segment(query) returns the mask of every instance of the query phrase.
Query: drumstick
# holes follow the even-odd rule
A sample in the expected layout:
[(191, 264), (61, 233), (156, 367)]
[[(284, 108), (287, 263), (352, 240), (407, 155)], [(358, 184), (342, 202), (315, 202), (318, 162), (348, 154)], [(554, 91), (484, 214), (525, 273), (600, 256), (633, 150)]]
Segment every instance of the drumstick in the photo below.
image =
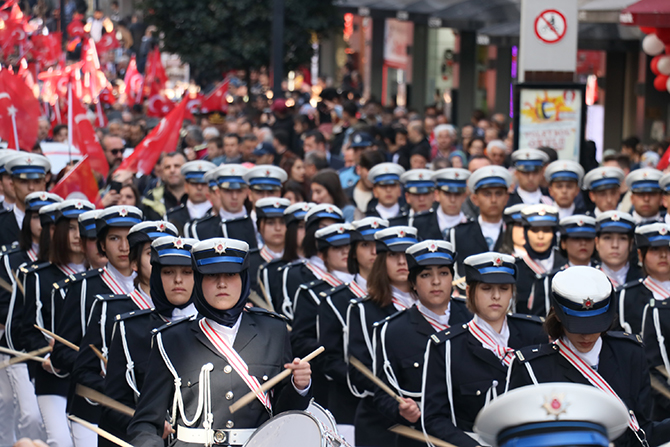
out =
[(27, 353), (16, 351), (10, 349), (4, 348), (0, 348), (0, 352), (3, 352), (7, 354), (14, 355), (14, 357), (0, 364), (0, 369), (3, 369), (14, 364), (25, 361), (29, 360), (33, 360), (41, 362), (45, 362), (45, 359), (37, 356), (51, 351), (51, 347), (47, 346), (37, 350), (32, 351)]
[(19, 279), (16, 273), (17, 272), (13, 272), (14, 279), (16, 280), (17, 287), (18, 287), (21, 293), (21, 294), (25, 296), (25, 291), (22, 283)]
[(91, 349), (100, 360), (104, 362), (105, 368), (107, 368), (107, 360), (104, 356), (93, 344), (89, 344), (89, 346)]
[(461, 284), (465, 282), (466, 282), (466, 277), (464, 276), (452, 281), (452, 286), (460, 285)]
[(405, 404), (406, 402), (399, 396), (389, 387), (380, 379), (373, 374), (364, 364), (354, 357), (350, 355), (349, 359), (349, 363), (353, 366), (358, 370), (376, 385), (396, 400), (399, 404)]
[(6, 281), (4, 279), (0, 278), (0, 287), (4, 289), (10, 293), (12, 293), (13, 290), (11, 285)]
[(68, 415), (69, 419), (83, 426), (96, 433), (102, 437), (116, 444), (121, 447), (133, 447), (132, 445), (123, 440), (92, 424), (82, 419), (72, 415)]
[(106, 407), (110, 408), (123, 414), (132, 417), (134, 416), (135, 410), (130, 407), (115, 400), (95, 390), (78, 383), (76, 386), (76, 394)]
[(38, 325), (34, 325), (35, 329), (36, 328), (47, 335), (53, 338), (61, 343), (78, 352), (79, 351), (79, 347), (73, 343), (67, 340), (44, 328), (39, 327)]
[(661, 374), (667, 378), (670, 378), (670, 377), (667, 370), (666, 369), (663, 365), (659, 365), (655, 367)]
[[(402, 436), (422, 442), (426, 442), (426, 438), (423, 432), (416, 430), (406, 426), (400, 425), (395, 425), (388, 430)], [(438, 447), (456, 447), (456, 446), (447, 442), (432, 436), (428, 435), (428, 440), (434, 445)]]
[(254, 291), (252, 291), (249, 295), (249, 300), (257, 307), (262, 308), (271, 312), (275, 311), (269, 307), (266, 301), (262, 298)]
[[(261, 391), (266, 392), (272, 388), (277, 384), (286, 378), (292, 373), (292, 369), (285, 369), (285, 370), (276, 375), (261, 386)], [(256, 395), (252, 390), (229, 407), (229, 411), (233, 413), (256, 399)], [(317, 356), (322, 353), (325, 349), (322, 345), (300, 361), (310, 361)]]

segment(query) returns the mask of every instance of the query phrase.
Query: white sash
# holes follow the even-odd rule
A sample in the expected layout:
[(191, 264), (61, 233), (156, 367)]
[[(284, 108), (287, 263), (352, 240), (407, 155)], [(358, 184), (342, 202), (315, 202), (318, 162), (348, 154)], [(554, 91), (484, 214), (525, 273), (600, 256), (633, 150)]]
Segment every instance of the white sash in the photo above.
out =
[(477, 325), (473, 319), (468, 324), (469, 331), (480, 343), (495, 354), (503, 364), (509, 367), (515, 357), (515, 350), (506, 346), (502, 346), (494, 342), (489, 335), (488, 335)]
[[(665, 289), (659, 282), (648, 276), (642, 283), (654, 294), (654, 298), (658, 300), (662, 300), (670, 297), (670, 292)], [(657, 295), (663, 298), (657, 298), (656, 295)]]
[(137, 289), (136, 288), (133, 292), (128, 295), (138, 308), (143, 310), (152, 308), (151, 304), (147, 301)]
[(430, 316), (425, 313), (417, 306), (417, 309), (426, 320), (435, 330), (439, 332), (445, 330), (449, 328), (449, 325), (446, 325), (441, 323), (437, 320), (431, 316)]
[(101, 275), (101, 278), (103, 281), (110, 289), (113, 293), (118, 295), (123, 294), (127, 294), (131, 291), (125, 291), (112, 276), (108, 271), (105, 266)]

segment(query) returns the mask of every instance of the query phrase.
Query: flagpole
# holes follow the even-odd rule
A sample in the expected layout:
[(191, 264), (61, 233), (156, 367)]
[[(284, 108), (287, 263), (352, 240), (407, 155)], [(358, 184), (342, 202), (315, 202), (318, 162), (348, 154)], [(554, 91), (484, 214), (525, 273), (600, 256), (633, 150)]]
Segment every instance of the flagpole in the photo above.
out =
[(73, 113), (72, 96), (71, 79), (68, 79), (68, 145), (69, 163), (73, 162), (72, 161), (72, 155), (71, 151), (73, 142)]
[(21, 150), (19, 142), (17, 127), (16, 120), (16, 116), (17, 110), (12, 104), (8, 110), (8, 112), (11, 117), (13, 130), (13, 134), (15, 143), (15, 148), (18, 152), (19, 151)]

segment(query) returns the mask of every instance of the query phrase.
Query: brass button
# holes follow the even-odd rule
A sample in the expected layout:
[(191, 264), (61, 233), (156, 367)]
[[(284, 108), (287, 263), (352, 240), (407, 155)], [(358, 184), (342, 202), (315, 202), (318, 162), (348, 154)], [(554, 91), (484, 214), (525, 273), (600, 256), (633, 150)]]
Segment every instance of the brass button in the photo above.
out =
[(413, 366), (416, 368), (420, 368), (418, 367), (420, 366), (418, 362), (415, 362)]
[(234, 427), (234, 422), (230, 420), (226, 422), (226, 428), (231, 429)]
[(233, 392), (231, 391), (230, 391), (225, 394), (226, 401), (227, 400), (232, 400), (234, 396)]
[(189, 387), (191, 386), (191, 382), (189, 380), (187, 383), (188, 388)]
[(232, 367), (230, 365), (226, 365), (223, 370), (224, 372), (224, 373), (228, 374), (232, 372)]
[(263, 381), (267, 381), (268, 380), (268, 376), (266, 375), (265, 375), (262, 377)]
[(477, 390), (476, 393), (477, 396), (481, 395), (481, 391), (479, 390)]
[(224, 443), (226, 440), (226, 433), (221, 431), (215, 431), (214, 436), (215, 443), (216, 442), (220, 444)]

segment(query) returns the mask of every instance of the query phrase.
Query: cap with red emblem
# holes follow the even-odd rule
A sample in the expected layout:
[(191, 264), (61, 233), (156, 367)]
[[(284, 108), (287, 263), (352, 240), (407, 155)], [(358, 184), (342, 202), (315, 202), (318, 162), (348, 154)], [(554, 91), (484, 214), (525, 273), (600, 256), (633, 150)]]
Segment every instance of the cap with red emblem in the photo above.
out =
[(76, 199), (69, 199), (59, 202), (55, 216), (55, 220), (56, 222), (63, 218), (68, 219), (78, 219), (78, 216), (88, 211), (95, 210), (95, 205), (86, 200)]
[(114, 206), (106, 208), (100, 213), (96, 219), (96, 226), (97, 234), (100, 235), (102, 230), (108, 227), (131, 227), (141, 222), (143, 218), (143, 213), (138, 207), (122, 205), (120, 206)]
[(135, 225), (130, 229), (127, 238), (131, 249), (138, 244), (152, 241), (158, 238), (166, 236), (178, 236), (178, 229), (172, 223), (165, 221), (146, 221)]
[(515, 258), (509, 255), (495, 252), (487, 252), (470, 256), (464, 260), (466, 283), (479, 282), (493, 284), (512, 284), (516, 283), (516, 276), (517, 272), (515, 264)]
[(311, 202), (298, 202), (294, 204), (287, 207), (284, 211), (284, 217), (286, 226), (295, 221), (304, 221), (305, 216), (307, 213), (315, 204)]
[(549, 205), (539, 204), (525, 206), (521, 211), (524, 227), (554, 227), (558, 225), (558, 208)]
[(351, 224), (343, 223), (335, 223), (327, 226), (316, 231), (315, 236), (318, 251), (324, 250), (329, 247), (338, 247), (348, 245), (351, 243), (351, 238), (354, 228)]
[(283, 184), (287, 179), (287, 173), (282, 169), (272, 165), (260, 165), (251, 169), (244, 175), (244, 179), (251, 189), (258, 190), (280, 190)]
[(661, 222), (637, 226), (635, 230), (635, 241), (638, 248), (649, 247), (659, 247), (663, 246), (667, 247), (670, 246), (670, 227), (668, 224)]
[(352, 240), (361, 241), (361, 240), (370, 241), (375, 241), (375, 233), (389, 226), (389, 221), (379, 217), (368, 217), (363, 219), (352, 222), (352, 224), (355, 230)]
[(205, 178), (205, 174), (209, 171), (211, 171), (217, 168), (217, 165), (211, 162), (203, 160), (195, 160), (186, 163), (182, 165), (181, 169), (181, 173), (184, 177), (186, 182), (193, 183), (209, 183)]
[(377, 253), (388, 251), (395, 252), (400, 252), (404, 253), (408, 248), (418, 242), (417, 234), (417, 230), (415, 227), (403, 226), (392, 226), (376, 232), (375, 235), (376, 247)]
[(481, 439), (483, 444), (495, 447), (528, 446), (543, 446), (550, 447), (586, 445), (591, 446), (606, 447), (627, 430), (629, 419), (626, 407), (616, 398), (593, 386), (566, 382), (554, 383), (550, 382), (511, 390), (493, 401), (478, 414), (474, 424), (474, 431)]
[(163, 236), (154, 239), (151, 244), (151, 264), (158, 265), (164, 266), (173, 265), (192, 266), (191, 248), (200, 241), (196, 239), (177, 237), (173, 235), (167, 235), (163, 232)]
[(236, 190), (244, 188), (247, 186), (243, 177), (248, 172), (247, 168), (241, 165), (232, 163), (230, 164), (222, 164), (217, 168), (207, 172), (204, 177), (204, 181), (208, 182), (210, 189), (219, 188), (227, 190)]
[(326, 203), (312, 206), (306, 213), (304, 217), (306, 228), (309, 228), (323, 219), (332, 219), (338, 223), (344, 223), (344, 217), (342, 211), (337, 206), (330, 204), (324, 204)]
[(284, 217), (284, 212), (291, 204), (290, 200), (282, 198), (268, 197), (257, 200), (255, 204), (255, 208), (258, 219), (264, 218), (281, 217)]
[(583, 179), (585, 172), (582, 166), (578, 163), (572, 160), (556, 160), (548, 165), (545, 169), (544, 175), (546, 181), (550, 184), (557, 181), (569, 181), (576, 182), (581, 188), (581, 183)]
[(191, 251), (194, 266), (197, 271), (202, 274), (235, 273), (239, 273), (248, 268), (248, 256), (249, 246), (246, 242), (234, 239), (224, 238), (210, 238), (194, 245)]
[(590, 216), (584, 215), (571, 215), (560, 220), (559, 225), (562, 238), (570, 237), (575, 238), (583, 238), (592, 239), (596, 237), (596, 219)]
[(455, 256), (453, 245), (449, 242), (442, 240), (425, 240), (409, 247), (406, 251), (409, 269), (422, 268), (426, 266), (445, 266), (453, 265)]
[(643, 193), (645, 192), (660, 193), (661, 189), (659, 182), (663, 175), (663, 174), (660, 170), (652, 168), (641, 168), (630, 172), (625, 179), (626, 184), (633, 193)]
[(432, 192), (435, 188), (435, 181), (432, 179), (433, 171), (426, 169), (413, 169), (404, 173), (400, 176), (400, 180), (404, 187), (405, 191), (411, 194), (427, 194)]
[(608, 189), (619, 188), (625, 176), (624, 171), (617, 167), (605, 166), (603, 167), (596, 168), (590, 171), (584, 176), (583, 183), (583, 189), (590, 191), (599, 191)]
[(26, 209), (27, 210), (37, 211), (43, 206), (62, 202), (63, 200), (60, 196), (50, 193), (43, 191), (39, 191), (28, 194), (25, 199)]
[(96, 224), (95, 224), (97, 216), (103, 211), (101, 210), (93, 210), (91, 211), (87, 211), (83, 213), (78, 216), (78, 220), (80, 235), (83, 238), (94, 239), (97, 237), (96, 228)]
[(400, 178), (403, 173), (405, 173), (405, 169), (401, 166), (394, 163), (387, 162), (381, 163), (371, 168), (368, 174), (368, 178), (373, 185), (391, 185), (400, 183)]
[(13, 176), (23, 179), (40, 179), (45, 177), (47, 173), (51, 171), (51, 165), (47, 157), (37, 154), (20, 151), (13, 157), (8, 160), (5, 165), (5, 169)]
[(593, 334), (607, 331), (611, 325), (616, 312), (615, 294), (612, 284), (606, 274), (598, 269), (586, 266), (574, 266), (557, 273), (552, 281), (552, 305), (565, 330), (571, 333), (582, 334)]
[(523, 172), (532, 172), (541, 170), (544, 165), (549, 162), (549, 158), (547, 154), (541, 150), (529, 148), (530, 149), (519, 149), (513, 152), (511, 156), (512, 161), (517, 170)]
[(598, 235), (604, 233), (626, 233), (632, 235), (635, 229), (636, 223), (632, 215), (616, 210), (602, 212), (596, 219), (596, 234)]
[(445, 168), (434, 172), (432, 178), (436, 183), (438, 188), (445, 192), (456, 193), (458, 194), (467, 192), (467, 182), (471, 174), (468, 170), (459, 168)]

